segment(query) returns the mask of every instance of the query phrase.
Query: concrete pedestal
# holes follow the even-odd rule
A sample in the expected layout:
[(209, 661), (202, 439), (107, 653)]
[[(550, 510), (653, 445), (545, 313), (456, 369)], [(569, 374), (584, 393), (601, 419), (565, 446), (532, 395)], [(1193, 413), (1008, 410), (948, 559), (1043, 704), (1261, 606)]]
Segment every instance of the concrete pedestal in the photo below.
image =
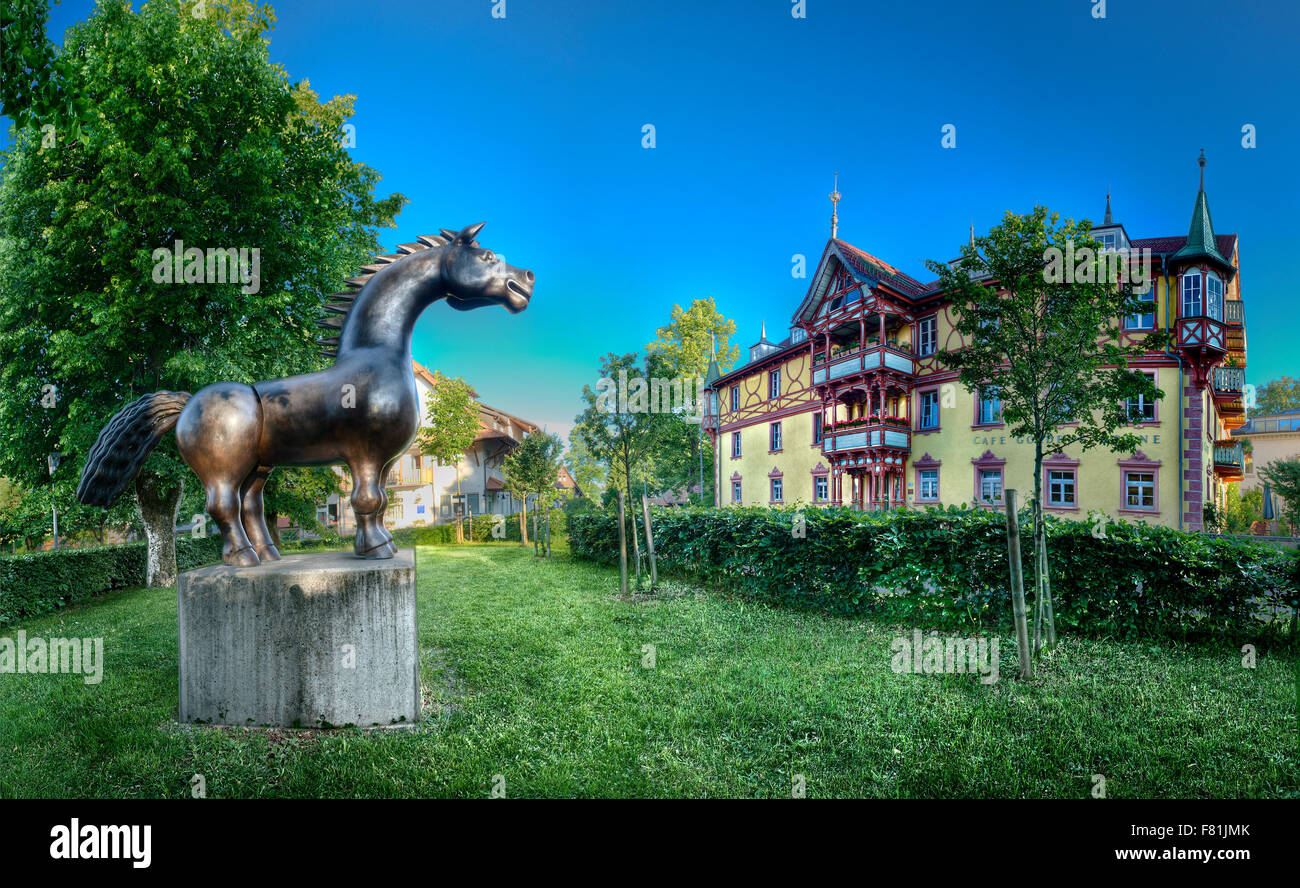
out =
[(361, 560), (349, 552), (293, 555), (251, 568), (218, 565), (181, 574), (178, 581), (180, 722), (247, 726), (318, 727), (353, 725), (364, 727), (414, 723), (419, 718), (420, 708), (414, 555), (409, 549), (388, 560)]

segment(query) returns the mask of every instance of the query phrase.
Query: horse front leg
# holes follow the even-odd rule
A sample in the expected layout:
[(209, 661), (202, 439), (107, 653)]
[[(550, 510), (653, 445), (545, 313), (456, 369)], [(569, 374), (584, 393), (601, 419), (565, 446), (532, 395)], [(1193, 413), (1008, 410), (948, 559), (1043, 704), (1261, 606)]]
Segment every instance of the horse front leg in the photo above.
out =
[(398, 552), (391, 535), (382, 524), (387, 505), (387, 497), (383, 485), (388, 466), (373, 464), (350, 466), (354, 485), (351, 502), (357, 526), (354, 542), (354, 552), (358, 557), (382, 559), (392, 557)]

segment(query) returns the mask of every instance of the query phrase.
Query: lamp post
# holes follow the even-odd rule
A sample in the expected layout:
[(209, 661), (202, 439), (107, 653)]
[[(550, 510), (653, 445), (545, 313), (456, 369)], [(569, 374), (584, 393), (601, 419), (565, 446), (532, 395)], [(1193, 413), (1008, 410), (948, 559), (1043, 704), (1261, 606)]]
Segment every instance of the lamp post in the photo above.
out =
[[(57, 452), (53, 452), (47, 456), (47, 464), (51, 480), (51, 485), (53, 482), (53, 475), (59, 464), (61, 459), (61, 454)], [(52, 504), (53, 528), (53, 548), (58, 550), (59, 544), (59, 537), (57, 511), (57, 507)]]

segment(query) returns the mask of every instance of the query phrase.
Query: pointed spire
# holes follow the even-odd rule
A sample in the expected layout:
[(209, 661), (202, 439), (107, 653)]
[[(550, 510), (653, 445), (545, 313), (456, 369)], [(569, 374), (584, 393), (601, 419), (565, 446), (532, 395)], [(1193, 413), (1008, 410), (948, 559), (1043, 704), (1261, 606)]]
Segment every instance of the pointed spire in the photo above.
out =
[(1103, 224), (1105, 225), (1109, 225), (1113, 224), (1113, 220), (1111, 206), (1111, 195), (1108, 187), (1106, 195), (1106, 206)]
[(1186, 242), (1171, 258), (1175, 261), (1182, 260), (1209, 259), (1213, 261), (1231, 274), (1234, 269), (1218, 250), (1206, 194), (1204, 188), (1204, 169), (1206, 162), (1202, 148), (1198, 163), (1200, 170), (1200, 182)]
[(838, 172), (835, 172), (833, 191), (828, 195), (832, 203), (831, 232), (831, 238), (836, 240), (838, 226), (837, 205), (841, 198), (841, 194), (838, 190)]
[(973, 227), (973, 218), (970, 223), (969, 236), (969, 242), (970, 246), (975, 247), (975, 239)]
[(765, 318), (762, 323), (760, 341), (766, 341), (766, 335)]

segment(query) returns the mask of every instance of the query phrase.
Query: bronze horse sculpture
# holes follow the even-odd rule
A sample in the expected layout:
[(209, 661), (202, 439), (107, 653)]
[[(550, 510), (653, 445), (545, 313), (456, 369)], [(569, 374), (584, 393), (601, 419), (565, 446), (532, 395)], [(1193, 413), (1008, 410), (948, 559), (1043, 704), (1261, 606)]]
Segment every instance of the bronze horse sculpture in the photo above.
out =
[(191, 394), (162, 391), (142, 396), (115, 416), (100, 433), (88, 457), (76, 494), (82, 503), (107, 507), (119, 497), (163, 434), (175, 428), (179, 452), (206, 488), (206, 507), (223, 535), (223, 563), (249, 567), (278, 557), (265, 522), (262, 493), (270, 472), (275, 465), (348, 465), (353, 483), (351, 502), (356, 519), (355, 553), (362, 558), (390, 558), (398, 551), (382, 520), (388, 503), (384, 485), (389, 468), (409, 446), (421, 422), (411, 354), (412, 329), (421, 313), (440, 297), (461, 311), (501, 304), (514, 314), (526, 309), (533, 291), (534, 273), (507, 265), (475, 241), (483, 222), (458, 232), (445, 231), (399, 247), (399, 255), (378, 257), (363, 276), (348, 281), (353, 291), (335, 295), (325, 307), (334, 315), (319, 322), (339, 335), (321, 341), (337, 348), (333, 365), (323, 371), (251, 384), (220, 381)]

